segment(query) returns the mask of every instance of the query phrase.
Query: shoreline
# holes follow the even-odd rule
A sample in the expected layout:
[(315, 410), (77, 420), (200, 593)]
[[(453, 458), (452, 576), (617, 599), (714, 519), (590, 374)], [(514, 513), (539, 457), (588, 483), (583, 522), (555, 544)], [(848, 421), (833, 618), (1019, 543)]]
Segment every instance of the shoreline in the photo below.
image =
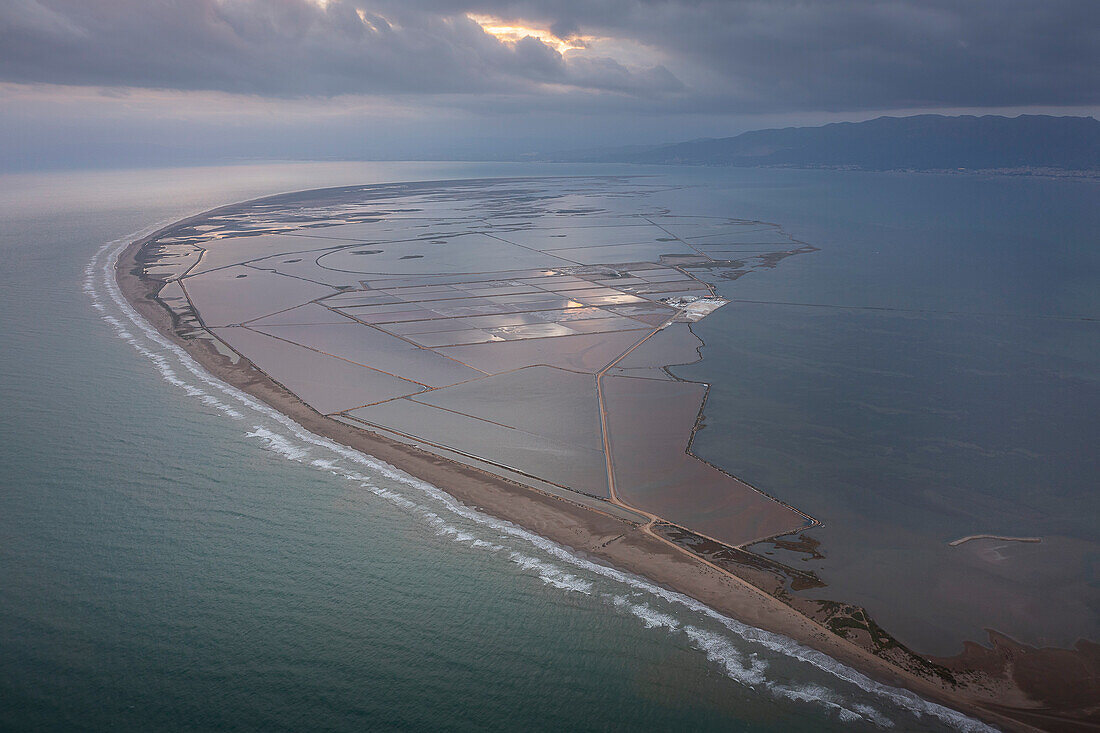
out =
[[(692, 598), (727, 616), (804, 644), (862, 672), (880, 682), (908, 689), (927, 699), (1010, 729), (1035, 730), (1029, 722), (1046, 711), (1042, 707), (1026, 708), (1027, 697), (1012, 684), (984, 701), (956, 689), (947, 681), (914, 674), (869, 651), (729, 569), (730, 563), (708, 558), (703, 550), (691, 550), (664, 526), (637, 523), (421, 450), (413, 446), (325, 417), (300, 401), (296, 396), (242, 357), (235, 363), (206, 340), (181, 337), (171, 314), (154, 296), (162, 282), (142, 276), (139, 255), (144, 245), (183, 223), (208, 217), (218, 208), (172, 224), (124, 247), (113, 267), (123, 296), (147, 322), (182, 348), (212, 375), (260, 400), (310, 431), (375, 457), (436, 486), (463, 503), (559, 543), (582, 556), (640, 576)], [(1059, 717), (1059, 723), (1076, 722)]]

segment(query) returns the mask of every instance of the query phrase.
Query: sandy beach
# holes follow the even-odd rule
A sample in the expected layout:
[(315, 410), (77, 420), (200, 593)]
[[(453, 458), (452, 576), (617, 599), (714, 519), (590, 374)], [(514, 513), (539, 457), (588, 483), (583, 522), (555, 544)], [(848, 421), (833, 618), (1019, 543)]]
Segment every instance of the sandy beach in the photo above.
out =
[[(1077, 650), (1032, 650), (991, 633), (992, 649), (972, 643), (960, 657), (924, 661), (903, 647), (885, 650), (875, 646), (875, 625), (867, 621), (870, 640), (859, 634), (844, 638), (828, 620), (842, 617), (838, 609), (811, 609), (805, 600), (786, 596), (773, 568), (754, 566), (744, 552), (704, 538), (687, 536), (670, 525), (634, 523), (626, 519), (419, 449), (414, 446), (323, 416), (246, 359), (231, 360), (208, 340), (182, 337), (170, 311), (153, 297), (162, 283), (143, 276), (139, 255), (143, 246), (161, 236), (162, 231), (131, 243), (119, 256), (116, 273), (123, 294), (141, 315), (185, 350), (214, 376), (258, 398), (308, 430), (375, 457), (440, 488), (467, 505), (516, 524), (563, 545), (588, 558), (646, 578), (666, 588), (683, 593), (734, 619), (790, 638), (849, 665), (882, 683), (904, 687), (924, 697), (1010, 730), (1094, 730), (1096, 695), (1095, 682), (1083, 684), (1100, 659), (1095, 645), (1079, 646)], [(1067, 684), (1053, 690), (1049, 679), (1062, 677)], [(843, 618), (858, 614), (858, 610), (844, 609)], [(1016, 661), (1026, 653), (1031, 666)], [(191, 218), (197, 222), (210, 212)]]

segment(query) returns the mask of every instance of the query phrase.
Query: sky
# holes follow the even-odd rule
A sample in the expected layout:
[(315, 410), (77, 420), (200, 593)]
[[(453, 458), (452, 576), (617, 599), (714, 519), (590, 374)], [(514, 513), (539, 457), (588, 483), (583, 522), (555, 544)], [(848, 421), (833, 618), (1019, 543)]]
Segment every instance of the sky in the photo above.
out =
[(867, 119), (884, 114), (927, 112), (982, 114), (1097, 114), (1100, 110), (1100, 3), (1096, 0), (0, 0), (0, 169), (195, 162), (254, 158), (449, 159), (512, 158), (606, 145), (651, 143), (733, 135), (751, 129)]

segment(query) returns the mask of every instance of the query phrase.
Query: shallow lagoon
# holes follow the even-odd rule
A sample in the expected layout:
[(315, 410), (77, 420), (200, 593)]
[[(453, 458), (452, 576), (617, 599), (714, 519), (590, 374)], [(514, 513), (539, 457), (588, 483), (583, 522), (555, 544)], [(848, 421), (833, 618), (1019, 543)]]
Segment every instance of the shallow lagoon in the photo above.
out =
[[(678, 376), (711, 382), (705, 429), (696, 436), (695, 451), (825, 521), (821, 562), (770, 550), (799, 567), (815, 569), (830, 586), (819, 594), (864, 603), (885, 628), (927, 653), (954, 654), (963, 638), (982, 639), (987, 625), (1029, 643), (1069, 645), (1079, 637), (1100, 638), (1100, 543), (1094, 519), (1099, 514), (1100, 436), (1100, 255), (1095, 239), (1100, 227), (1100, 185), (1059, 180), (797, 171), (700, 171), (707, 183), (684, 206), (726, 205), (746, 216), (779, 221), (795, 236), (821, 251), (784, 262), (772, 273), (754, 273), (720, 288), (733, 302), (693, 328), (706, 343), (702, 362), (673, 370)], [(1044, 544), (1013, 545), (982, 555), (977, 547), (948, 548), (946, 542), (977, 532), (1011, 536), (1044, 536)]]

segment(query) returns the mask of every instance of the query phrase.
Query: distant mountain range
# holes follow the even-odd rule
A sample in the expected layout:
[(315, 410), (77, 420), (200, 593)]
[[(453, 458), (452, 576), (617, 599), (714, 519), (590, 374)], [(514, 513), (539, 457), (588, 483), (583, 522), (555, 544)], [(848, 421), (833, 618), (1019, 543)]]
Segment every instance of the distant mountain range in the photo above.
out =
[(1100, 171), (1100, 121), (1091, 117), (1024, 115), (1015, 117), (918, 115), (905, 117), (883, 117), (859, 123), (837, 123), (816, 127), (797, 127), (752, 131), (730, 138), (706, 139), (670, 144), (574, 151), (554, 156), (558, 161), (763, 167), (847, 168), (870, 170), (1009, 170)]

